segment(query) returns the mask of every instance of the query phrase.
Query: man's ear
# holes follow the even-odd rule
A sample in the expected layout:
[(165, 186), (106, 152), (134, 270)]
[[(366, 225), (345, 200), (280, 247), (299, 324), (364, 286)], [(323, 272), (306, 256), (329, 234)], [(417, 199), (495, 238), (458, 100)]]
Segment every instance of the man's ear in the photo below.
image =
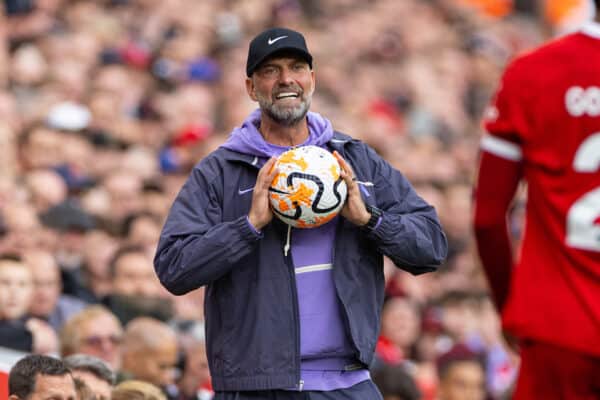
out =
[(258, 100), (255, 93), (255, 87), (252, 78), (248, 77), (245, 82), (246, 84), (246, 89), (249, 96), (253, 101), (258, 101)]

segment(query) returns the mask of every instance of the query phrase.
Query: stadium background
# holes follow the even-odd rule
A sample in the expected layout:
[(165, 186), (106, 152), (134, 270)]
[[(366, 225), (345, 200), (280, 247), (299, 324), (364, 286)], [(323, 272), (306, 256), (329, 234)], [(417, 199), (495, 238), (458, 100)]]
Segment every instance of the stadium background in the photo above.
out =
[[(450, 241), (450, 256), (439, 272), (415, 278), (388, 265), (388, 295), (402, 298), (389, 309), (383, 330), (387, 335), (378, 348), (380, 362), (405, 364), (426, 396), (435, 396), (435, 358), (459, 342), (488, 355), (488, 391), (497, 399), (509, 392), (518, 361), (502, 342), (497, 317), (486, 295), (486, 285), (475, 254), (470, 228), (470, 197), (481, 129), (479, 122), (504, 66), (512, 57), (552, 37), (574, 29), (591, 15), (589, 2), (578, 0), (520, 1), (497, 0), (107, 0), (6, 0), (0, 22), (0, 253), (25, 252), (41, 248), (51, 253), (63, 270), (63, 292), (91, 303), (112, 292), (113, 279), (107, 262), (119, 246), (135, 244), (146, 247), (150, 259), (167, 209), (194, 163), (225, 140), (229, 131), (255, 107), (244, 91), (244, 68), (248, 40), (268, 26), (287, 26), (304, 33), (315, 59), (317, 86), (312, 109), (331, 119), (335, 128), (369, 143), (408, 177), (424, 198), (436, 206)], [(177, 299), (156, 286), (143, 294), (170, 305), (163, 319), (177, 326), (202, 324), (202, 290)], [(513, 236), (518, 243), (523, 198), (517, 199), (513, 214)], [(13, 352), (0, 353), (0, 370), (6, 371), (14, 360)], [(82, 294), (81, 285), (92, 293)]]

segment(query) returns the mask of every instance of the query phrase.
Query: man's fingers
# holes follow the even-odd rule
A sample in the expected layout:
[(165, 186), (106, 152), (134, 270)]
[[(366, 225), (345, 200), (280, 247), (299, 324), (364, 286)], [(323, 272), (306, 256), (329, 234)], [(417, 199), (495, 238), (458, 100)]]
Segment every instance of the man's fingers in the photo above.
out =
[(266, 168), (264, 169), (267, 171), (267, 175), (265, 184), (268, 189), (271, 185), (271, 184), (279, 172), (279, 168), (275, 167), (275, 162), (278, 160), (274, 157), (271, 157), (268, 162), (269, 165), (265, 164)]
[(340, 165), (341, 169), (344, 170), (347, 168), (347, 164), (346, 162), (340, 154), (336, 151), (334, 151), (333, 154), (334, 156), (337, 160)]
[(272, 181), (279, 172), (279, 170), (275, 165), (276, 161), (276, 157), (271, 157), (268, 161), (269, 165), (268, 166), (268, 178), (269, 185), (270, 185)]
[(338, 161), (340, 165), (341, 169), (341, 174), (342, 178), (346, 181), (347, 186), (351, 186), (355, 180), (354, 172), (350, 166), (337, 151), (334, 151), (333, 154), (334, 156)]
[(266, 175), (264, 174), (269, 175), (272, 171), (276, 160), (275, 157), (270, 157), (260, 170), (258, 176), (259, 174), (259, 177)]
[(257, 186), (264, 188), (268, 188), (274, 178), (278, 172), (277, 168), (274, 167), (276, 161), (276, 157), (271, 157), (263, 166), (260, 170), (257, 179)]

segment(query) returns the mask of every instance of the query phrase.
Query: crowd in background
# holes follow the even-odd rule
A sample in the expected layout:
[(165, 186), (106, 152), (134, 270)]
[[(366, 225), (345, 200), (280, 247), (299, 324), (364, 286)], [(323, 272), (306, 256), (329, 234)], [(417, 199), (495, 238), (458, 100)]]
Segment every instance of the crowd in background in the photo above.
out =
[[(543, 15), (558, 23), (561, 11), (553, 1), (546, 9), (525, 2), (456, 0), (62, 0), (6, 1), (6, 14), (0, 18), (0, 255), (0, 329), (22, 329), (29, 334), (13, 343), (0, 334), (0, 345), (28, 352), (64, 355), (84, 353), (100, 357), (122, 376), (145, 380), (187, 399), (210, 395), (210, 384), (203, 342), (203, 290), (175, 298), (162, 288), (153, 271), (152, 259), (163, 221), (171, 203), (194, 164), (223, 141), (257, 105), (248, 98), (244, 83), (248, 40), (267, 26), (286, 26), (304, 33), (314, 59), (317, 87), (311, 109), (332, 120), (334, 128), (370, 144), (410, 180), (421, 196), (436, 207), (450, 243), (450, 256), (438, 272), (416, 277), (386, 265), (387, 293), (377, 357), (371, 372), (383, 391), (410, 399), (435, 399), (451, 386), (453, 361), (468, 361), (479, 367), (487, 398), (499, 399), (508, 397), (519, 362), (503, 341), (497, 314), (487, 294), (486, 282), (477, 261), (470, 230), (472, 181), (481, 133), (480, 120), (507, 60), (556, 34)], [(522, 200), (514, 203), (514, 238), (519, 241)]]

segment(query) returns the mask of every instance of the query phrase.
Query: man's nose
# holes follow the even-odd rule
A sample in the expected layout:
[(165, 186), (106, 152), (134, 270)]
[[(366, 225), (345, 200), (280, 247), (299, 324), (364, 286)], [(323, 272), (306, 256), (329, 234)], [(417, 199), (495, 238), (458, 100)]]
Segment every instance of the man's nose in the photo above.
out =
[(278, 79), (280, 84), (289, 84), (293, 82), (291, 70), (287, 68), (282, 68), (279, 75), (279, 79)]

